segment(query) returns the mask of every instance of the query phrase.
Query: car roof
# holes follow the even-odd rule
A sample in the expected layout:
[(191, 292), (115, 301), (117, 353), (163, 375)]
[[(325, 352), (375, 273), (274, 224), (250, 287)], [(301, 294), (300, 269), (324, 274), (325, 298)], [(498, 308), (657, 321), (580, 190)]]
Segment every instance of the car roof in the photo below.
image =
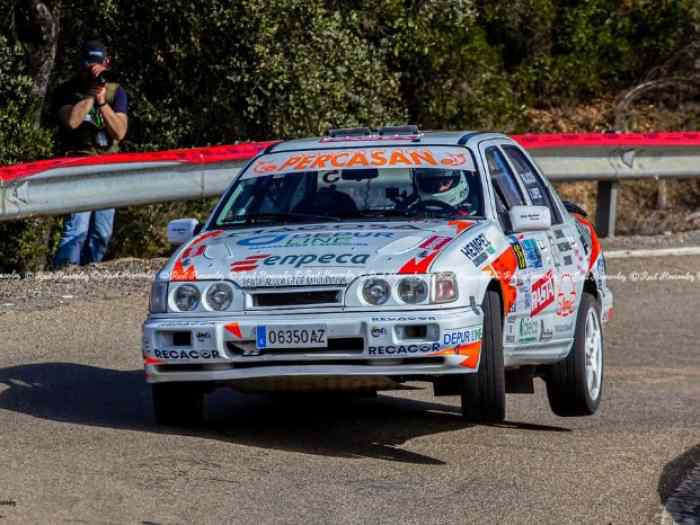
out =
[(286, 141), (272, 145), (265, 152), (271, 153), (307, 150), (317, 150), (347, 148), (368, 147), (414, 146), (463, 145), (468, 147), (484, 140), (493, 139), (509, 139), (506, 135), (498, 133), (475, 131), (422, 131), (417, 135), (408, 135), (404, 136), (396, 135), (388, 137), (369, 136), (365, 137), (360, 136), (349, 139), (345, 137), (317, 137), (298, 139)]

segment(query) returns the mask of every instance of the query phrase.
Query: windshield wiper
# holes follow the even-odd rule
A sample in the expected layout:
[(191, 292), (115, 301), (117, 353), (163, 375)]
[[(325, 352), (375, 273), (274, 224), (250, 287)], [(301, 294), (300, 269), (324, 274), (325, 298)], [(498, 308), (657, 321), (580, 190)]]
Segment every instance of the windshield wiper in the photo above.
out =
[(289, 212), (281, 213), (269, 213), (249, 214), (237, 216), (231, 220), (225, 221), (219, 224), (219, 226), (236, 226), (263, 223), (272, 223), (288, 221), (301, 222), (309, 221), (310, 222), (323, 222), (327, 221), (340, 222), (341, 218), (334, 216)]

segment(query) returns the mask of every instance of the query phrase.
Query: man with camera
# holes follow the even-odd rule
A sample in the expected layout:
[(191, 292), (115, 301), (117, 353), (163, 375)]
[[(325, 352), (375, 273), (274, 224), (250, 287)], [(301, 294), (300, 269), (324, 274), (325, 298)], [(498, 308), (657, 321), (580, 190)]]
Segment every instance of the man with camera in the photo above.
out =
[[(81, 55), (79, 71), (72, 79), (58, 87), (54, 99), (58, 113), (60, 128), (58, 140), (60, 152), (66, 156), (95, 155), (119, 151), (119, 145), (126, 135), (128, 126), (128, 101), (126, 93), (119, 84), (107, 81), (104, 74), (110, 70), (111, 61), (106, 48), (100, 41), (91, 40), (84, 45)], [(115, 209), (74, 213), (64, 221), (63, 233), (53, 265), (58, 267), (68, 264), (85, 264), (102, 261), (112, 234)]]

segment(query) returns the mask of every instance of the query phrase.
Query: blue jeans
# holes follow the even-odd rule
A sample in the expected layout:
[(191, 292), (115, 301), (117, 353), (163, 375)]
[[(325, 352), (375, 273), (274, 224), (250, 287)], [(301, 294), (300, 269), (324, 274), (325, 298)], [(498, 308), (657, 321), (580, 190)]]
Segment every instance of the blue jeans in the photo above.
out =
[(59, 247), (54, 259), (54, 266), (58, 267), (68, 264), (82, 265), (102, 261), (112, 235), (115, 212), (114, 208), (104, 210), (90, 211), (71, 214), (69, 218), (64, 219), (63, 232)]

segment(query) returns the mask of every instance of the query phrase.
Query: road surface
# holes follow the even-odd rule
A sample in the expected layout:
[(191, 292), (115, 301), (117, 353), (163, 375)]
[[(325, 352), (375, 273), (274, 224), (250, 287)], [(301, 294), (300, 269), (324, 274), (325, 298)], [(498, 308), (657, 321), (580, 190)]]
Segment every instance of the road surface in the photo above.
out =
[(700, 314), (700, 280), (643, 280), (645, 271), (697, 276), (700, 257), (610, 260), (609, 271), (629, 279), (613, 281), (617, 307), (607, 335), (607, 373), (602, 410), (596, 417), (564, 419), (550, 413), (541, 381), (534, 396), (508, 395), (508, 423), (496, 426), (469, 426), (460, 419), (457, 397), (433, 398), (430, 388), (379, 395), (377, 399), (334, 400), (321, 398), (293, 399), (218, 392), (210, 397), (210, 427), (192, 432), (162, 430), (153, 424), (149, 391), (143, 379), (139, 346), (140, 327), (147, 305), (147, 285), (140, 283), (131, 294), (80, 295), (80, 282), (54, 308), (18, 291), (14, 299), (5, 282), (0, 323), (0, 523), (174, 524), (187, 523), (400, 523), (409, 524), (478, 523), (629, 524), (662, 523), (664, 505), (700, 461)]

